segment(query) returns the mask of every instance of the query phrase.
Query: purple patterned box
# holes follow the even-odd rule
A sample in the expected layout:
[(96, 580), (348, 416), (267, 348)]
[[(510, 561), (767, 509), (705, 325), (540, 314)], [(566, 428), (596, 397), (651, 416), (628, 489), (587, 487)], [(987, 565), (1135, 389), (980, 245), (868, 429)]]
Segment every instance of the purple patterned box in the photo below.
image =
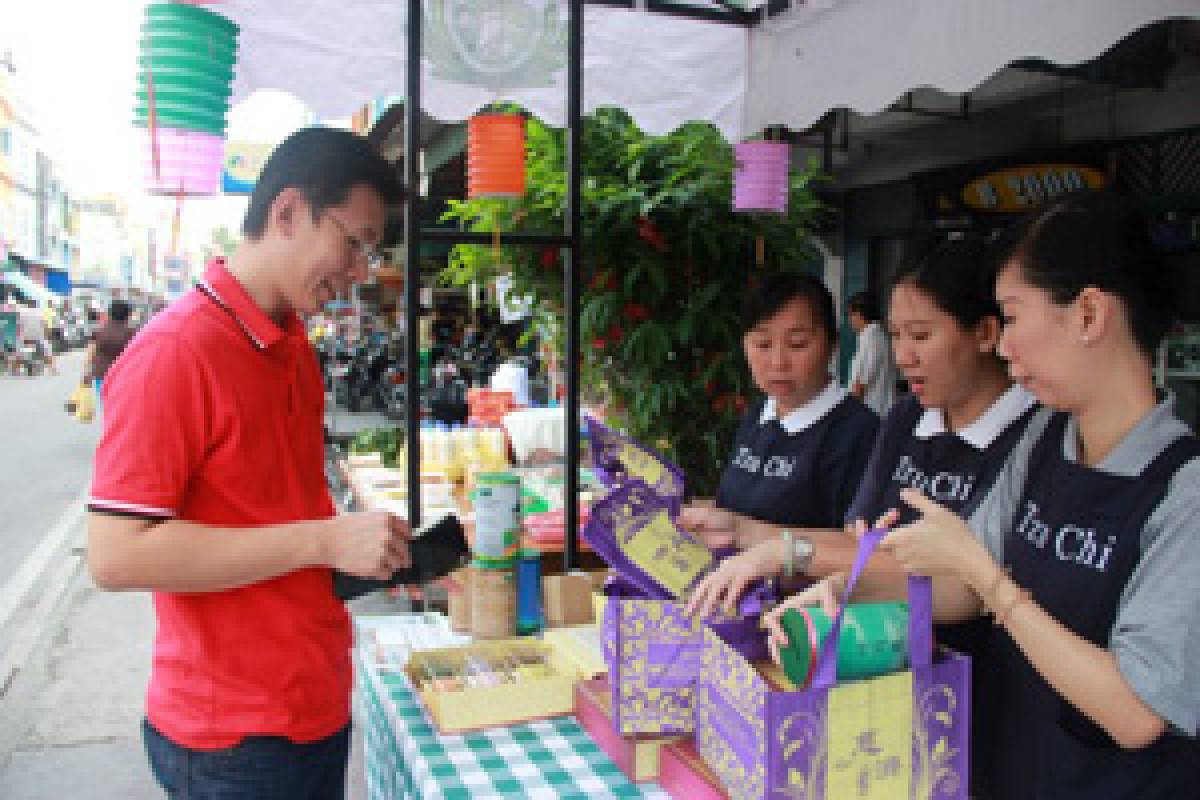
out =
[[(968, 785), (968, 747), (970, 704), (970, 660), (949, 650), (932, 657), (931, 600), (928, 579), (910, 578), (910, 670), (865, 680), (836, 684), (836, 647), (824, 648), (818, 658), (811, 689), (781, 689), (711, 631), (706, 631), (700, 676), (695, 695), (696, 739), (702, 756), (735, 800), (966, 800)], [(836, 641), (840, 616), (826, 641)]]
[(699, 619), (685, 613), (682, 605), (671, 601), (610, 594), (603, 623), (606, 657), (609, 662), (614, 725), (621, 734), (684, 734), (694, 731), (693, 699), (695, 683), (700, 677), (705, 629), (710, 629), (736, 651), (755, 661), (768, 657), (764, 633), (759, 626), (759, 614), (711, 621), (706, 625)]

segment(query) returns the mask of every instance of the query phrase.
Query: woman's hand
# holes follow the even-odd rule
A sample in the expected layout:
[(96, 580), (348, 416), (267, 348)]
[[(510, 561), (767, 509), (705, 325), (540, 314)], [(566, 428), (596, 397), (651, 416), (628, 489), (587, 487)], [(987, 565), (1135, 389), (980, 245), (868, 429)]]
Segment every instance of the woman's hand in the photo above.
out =
[(677, 520), (680, 526), (697, 536), (709, 549), (737, 547), (737, 515), (730, 511), (710, 506), (688, 505), (682, 509)]
[(773, 576), (781, 571), (786, 556), (784, 540), (774, 539), (759, 544), (721, 562), (716, 569), (704, 578), (696, 587), (686, 606), (687, 613), (699, 615), (703, 620), (709, 617), (722, 605), (729, 614), (734, 614), (738, 600), (750, 584), (759, 579)]
[(793, 595), (764, 615), (762, 623), (768, 634), (768, 646), (772, 660), (778, 665), (782, 665), (780, 650), (790, 644), (780, 621), (784, 612), (789, 609), (798, 609), (818, 606), (832, 619), (836, 614), (845, 590), (847, 574), (838, 572), (832, 574), (823, 580)]
[(901, 492), (901, 499), (921, 514), (917, 521), (894, 529), (881, 541), (880, 547), (889, 551), (909, 574), (956, 577), (975, 589), (998, 569), (989, 553), (974, 535), (962, 518), (915, 490), (906, 489)]

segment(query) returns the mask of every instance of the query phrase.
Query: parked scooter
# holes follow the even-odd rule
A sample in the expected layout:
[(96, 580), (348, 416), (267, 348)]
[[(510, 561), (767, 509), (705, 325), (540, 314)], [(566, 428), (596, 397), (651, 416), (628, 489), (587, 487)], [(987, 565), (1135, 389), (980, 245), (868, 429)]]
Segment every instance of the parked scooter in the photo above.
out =
[(41, 346), (29, 343), (22, 343), (7, 348), (5, 359), (9, 374), (32, 377), (44, 374), (49, 364), (48, 356), (43, 353)]

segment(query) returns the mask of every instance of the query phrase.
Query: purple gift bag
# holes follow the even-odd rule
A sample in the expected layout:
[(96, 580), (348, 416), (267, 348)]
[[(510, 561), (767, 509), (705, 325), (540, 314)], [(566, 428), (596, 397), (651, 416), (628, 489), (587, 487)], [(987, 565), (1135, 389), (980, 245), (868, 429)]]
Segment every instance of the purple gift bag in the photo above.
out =
[(673, 735), (691, 733), (695, 727), (693, 706), (695, 685), (700, 676), (705, 630), (710, 630), (745, 659), (758, 662), (769, 657), (765, 634), (758, 623), (762, 612), (770, 604), (770, 590), (762, 583), (741, 598), (737, 615), (730, 617), (721, 614), (706, 621), (685, 613), (683, 604), (664, 599), (639, 597), (636, 589), (616, 576), (604, 586), (608, 598), (602, 623), (605, 655), (609, 668), (614, 727), (623, 735), (638, 734)]
[(643, 445), (589, 417), (584, 418), (590, 446), (592, 468), (601, 482), (608, 488), (620, 486), (631, 481), (642, 481), (666, 502), (672, 517), (677, 516), (683, 503), (685, 484), (684, 474), (681, 469), (656, 451)]
[[(639, 479), (621, 484), (594, 506), (582, 534), (592, 548), (616, 571), (604, 588), (608, 597), (602, 622), (604, 653), (609, 668), (614, 724), (620, 734), (686, 734), (694, 729), (693, 690), (699, 676), (705, 622), (686, 613), (677, 598), (686, 597), (692, 586), (710, 570), (722, 554), (713, 554), (674, 522), (670, 502)], [(710, 619), (706, 623), (742, 655), (753, 660), (767, 657), (765, 634), (759, 627), (759, 618), (771, 599), (767, 585), (759, 582), (742, 597), (735, 617)]]
[[(934, 657), (932, 643), (932, 592), (930, 578), (912, 577), (909, 581), (909, 670), (860, 681), (836, 683), (836, 647), (844, 616), (839, 612), (819, 654), (810, 688), (790, 691), (776, 688), (738, 652), (707, 631), (695, 701), (697, 743), (703, 758), (722, 780), (731, 797), (740, 800), (832, 800), (849, 797), (865, 800), (967, 800), (970, 701), (970, 659), (944, 649)], [(864, 536), (843, 599), (842, 610), (862, 570), (884, 532), (874, 531)]]

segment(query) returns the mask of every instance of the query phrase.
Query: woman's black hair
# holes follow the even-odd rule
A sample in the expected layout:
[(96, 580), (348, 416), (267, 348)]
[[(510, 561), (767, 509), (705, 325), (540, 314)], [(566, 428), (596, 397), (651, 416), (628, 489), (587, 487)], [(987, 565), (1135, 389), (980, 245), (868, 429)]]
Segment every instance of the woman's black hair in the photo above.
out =
[(913, 286), (929, 296), (940, 309), (954, 318), (963, 329), (970, 330), (986, 317), (1000, 317), (1000, 310), (995, 300), (994, 285), (996, 268), (994, 256), (979, 237), (968, 236), (928, 243), (919, 254), (903, 262), (893, 273), (889, 292), (902, 285)]
[(1153, 246), (1146, 220), (1128, 200), (1111, 190), (1075, 192), (1057, 199), (1019, 221), (1008, 235), (1005, 263), (1017, 263), (1026, 282), (1048, 292), (1055, 303), (1065, 305), (1075, 300), (1084, 288), (1091, 286), (1118, 297), (1124, 306), (1133, 336), (1141, 350), (1151, 358), (1176, 319), (1177, 308), (1165, 259)]
[(748, 332), (777, 313), (787, 304), (797, 298), (804, 298), (812, 311), (818, 326), (823, 331), (831, 344), (837, 342), (837, 326), (832, 295), (826, 286), (816, 277), (802, 273), (778, 273), (765, 278), (762, 282), (750, 289), (743, 306), (743, 332)]
[(867, 291), (860, 291), (849, 298), (847, 305), (848, 312), (858, 313), (868, 323), (880, 321), (881, 317), (880, 304), (874, 293)]

